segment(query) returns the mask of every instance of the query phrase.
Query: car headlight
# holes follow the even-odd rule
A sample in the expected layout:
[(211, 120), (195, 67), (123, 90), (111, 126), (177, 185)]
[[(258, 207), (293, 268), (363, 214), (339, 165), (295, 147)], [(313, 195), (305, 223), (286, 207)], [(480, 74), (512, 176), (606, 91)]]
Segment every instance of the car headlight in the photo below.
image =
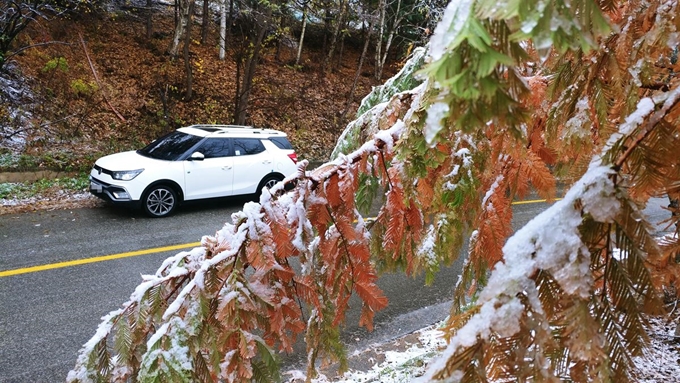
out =
[(133, 179), (143, 171), (145, 169), (136, 169), (138, 170), (122, 171), (113, 171), (112, 174), (112, 178), (116, 180), (119, 180), (128, 181)]

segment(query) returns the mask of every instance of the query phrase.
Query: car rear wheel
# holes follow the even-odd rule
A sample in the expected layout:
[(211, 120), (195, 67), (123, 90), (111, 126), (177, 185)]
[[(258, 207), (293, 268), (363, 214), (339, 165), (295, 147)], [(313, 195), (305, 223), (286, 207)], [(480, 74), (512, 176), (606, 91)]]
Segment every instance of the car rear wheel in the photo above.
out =
[(153, 218), (161, 218), (170, 215), (175, 209), (178, 203), (177, 194), (172, 187), (165, 185), (155, 185), (148, 190), (145, 194), (142, 203), (144, 212), (149, 216)]

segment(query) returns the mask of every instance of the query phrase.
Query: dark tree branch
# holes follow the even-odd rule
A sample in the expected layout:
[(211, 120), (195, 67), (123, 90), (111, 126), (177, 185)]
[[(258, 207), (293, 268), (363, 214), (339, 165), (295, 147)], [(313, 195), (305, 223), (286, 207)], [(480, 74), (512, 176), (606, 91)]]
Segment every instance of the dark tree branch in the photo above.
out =
[(71, 46), (72, 44), (66, 42), (58, 41), (47, 41), (49, 42), (38, 43), (25, 46), (14, 51), (6, 56), (5, 57), (5, 61), (9, 61), (10, 58), (17, 55), (26, 50), (43, 46), (55, 44), (59, 44), (64, 45)]

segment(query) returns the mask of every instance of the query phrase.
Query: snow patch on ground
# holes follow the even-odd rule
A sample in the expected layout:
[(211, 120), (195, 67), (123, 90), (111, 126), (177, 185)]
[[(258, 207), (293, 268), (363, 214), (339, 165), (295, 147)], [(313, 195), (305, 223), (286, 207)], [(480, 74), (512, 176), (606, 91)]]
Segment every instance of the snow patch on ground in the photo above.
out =
[(30, 211), (45, 210), (52, 210), (101, 206), (105, 205), (104, 201), (94, 196), (88, 192), (81, 192), (61, 190), (43, 195), (38, 195), (27, 198), (23, 198), (19, 199), (15, 198), (8, 199), (0, 198), (0, 215), (21, 213)]
[(5, 71), (0, 77), (0, 108), (6, 108), (6, 110), (0, 112), (4, 112), (4, 117), (0, 119), (0, 146), (16, 152), (20, 151), (24, 146), (28, 129), (25, 127), (30, 126), (30, 119), (32, 116), (29, 110), (34, 101), (34, 97), (24, 79), (18, 74), (18, 70), (11, 61), (5, 65)]
[[(364, 350), (357, 351), (348, 358), (353, 359), (363, 359), (362, 365), (367, 366), (365, 370), (352, 369), (341, 376), (334, 376), (332, 372), (327, 373), (323, 371), (311, 382), (318, 383), (347, 383), (368, 382), (401, 383), (409, 382), (413, 379), (423, 374), (427, 366), (427, 362), (446, 346), (443, 336), (443, 332), (439, 330), (441, 324), (435, 324), (393, 341), (382, 344), (375, 344)], [(305, 373), (297, 370), (286, 372), (289, 377), (288, 383), (305, 382)], [(375, 360), (376, 356), (380, 356), (380, 361)]]
[(650, 334), (650, 346), (648, 352), (638, 357), (632, 358), (638, 369), (634, 375), (634, 381), (641, 383), (649, 383), (672, 382), (677, 381), (680, 377), (680, 339), (674, 336), (675, 327), (680, 325), (680, 317), (676, 314), (673, 320), (658, 317), (650, 318), (650, 322), (652, 330)]
[[(384, 349), (385, 360), (374, 364), (365, 371), (351, 370), (341, 376), (321, 375), (311, 381), (315, 383), (354, 383), (361, 382), (384, 383), (404, 383), (424, 374), (429, 362), (447, 346), (443, 338), (443, 332), (439, 330), (441, 323), (419, 330), (414, 333), (418, 340), (407, 349), (403, 351), (389, 351), (389, 344), (384, 344), (373, 346)], [(675, 327), (680, 319), (680, 313), (676, 311), (672, 321), (667, 318), (655, 317), (650, 318), (650, 346), (646, 353), (633, 359), (638, 369), (634, 372), (633, 381), (640, 383), (676, 382), (680, 374), (680, 340), (673, 336)], [(289, 378), (288, 383), (304, 382), (305, 377), (304, 372), (296, 370), (287, 372)], [(353, 354), (350, 358), (361, 357), (363, 351)]]

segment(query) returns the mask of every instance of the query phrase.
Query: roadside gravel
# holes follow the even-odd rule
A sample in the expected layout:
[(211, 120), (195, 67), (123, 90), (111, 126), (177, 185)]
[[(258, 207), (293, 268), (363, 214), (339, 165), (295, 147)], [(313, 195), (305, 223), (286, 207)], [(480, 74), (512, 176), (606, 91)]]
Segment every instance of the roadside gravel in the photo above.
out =
[(105, 205), (105, 201), (93, 196), (89, 192), (76, 191), (54, 190), (49, 190), (45, 192), (29, 198), (17, 199), (0, 199), (0, 215), (9, 214), (14, 214), (27, 212), (45, 210), (56, 210), (90, 207), (100, 207)]

